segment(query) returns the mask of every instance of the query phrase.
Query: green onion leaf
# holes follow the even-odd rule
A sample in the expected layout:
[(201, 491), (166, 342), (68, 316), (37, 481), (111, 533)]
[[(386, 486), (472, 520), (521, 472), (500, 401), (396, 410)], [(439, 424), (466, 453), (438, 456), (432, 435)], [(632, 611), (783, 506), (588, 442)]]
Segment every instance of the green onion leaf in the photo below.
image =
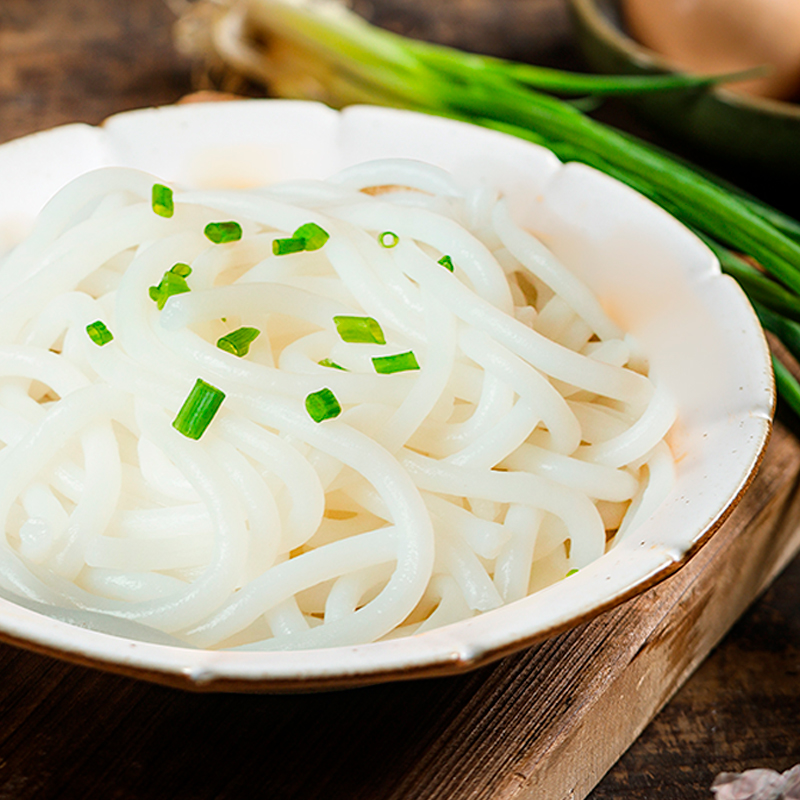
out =
[(772, 355), (772, 361), (776, 385), (781, 402), (785, 402), (788, 406), (796, 415), (800, 416), (800, 385), (794, 377), (789, 369), (781, 363), (775, 355)]
[(335, 362), (328, 358), (324, 358), (317, 363), (320, 365), (326, 367), (340, 370), (344, 371), (348, 371), (347, 369)]
[(236, 241), (242, 239), (242, 229), (240, 224), (234, 221), (225, 221), (223, 222), (213, 222), (206, 225), (204, 229), (205, 236), (211, 241), (216, 244), (226, 243)]
[(299, 227), (293, 234), (293, 239), (302, 239), (304, 243), (304, 249), (307, 251), (313, 251), (321, 248), (328, 240), (331, 236), (324, 229), (315, 223), (309, 222)]
[(217, 342), (217, 347), (236, 356), (241, 357), (245, 356), (249, 351), (250, 344), (260, 335), (260, 330), (252, 327), (240, 327), (240, 328), (221, 337)]
[(200, 439), (215, 415), (225, 397), (224, 392), (198, 378), (195, 384), (182, 406), (172, 424), (174, 428), (187, 437), (196, 440)]
[(170, 272), (171, 272), (185, 278), (189, 276), (192, 272), (192, 268), (187, 264), (180, 262), (178, 262), (171, 267)]
[(449, 255), (444, 255), (436, 262), (441, 265), (450, 271), (454, 273), (454, 265), (452, 260)]
[(183, 293), (189, 292), (190, 288), (187, 283), (185, 277), (171, 270), (166, 272), (158, 286), (153, 286), (149, 287), (149, 295), (152, 300), (156, 302), (159, 310), (163, 310), (165, 303), (171, 296)]
[(326, 387), (316, 392), (309, 394), (306, 398), (305, 403), (306, 409), (313, 420), (318, 423), (338, 416), (341, 412), (341, 406), (332, 391)]
[(385, 248), (393, 248), (399, 243), (399, 237), (394, 232), (388, 231), (384, 231), (378, 237), (379, 244)]
[(565, 577), (569, 577), (579, 572), (580, 571), (576, 568), (569, 571), (568, 571)]
[(389, 356), (377, 357), (373, 357), (372, 361), (376, 372), (382, 374), (391, 374), (404, 371), (419, 370), (420, 367), (412, 350), (407, 352)]
[(386, 344), (385, 336), (378, 322), (370, 317), (348, 316), (336, 316), (332, 319), (336, 325), (339, 334), (343, 341), (350, 343), (369, 343), (382, 345)]
[(99, 346), (105, 345), (113, 340), (113, 335), (102, 321), (98, 320), (86, 326), (87, 333), (93, 342)]
[(173, 190), (166, 186), (161, 184), (154, 184), (152, 188), (152, 208), (155, 213), (163, 217), (172, 217), (174, 213)]
[(303, 251), (305, 248), (305, 240), (301, 238), (293, 238), (283, 238), (273, 240), (272, 244), (273, 254), (279, 256)]

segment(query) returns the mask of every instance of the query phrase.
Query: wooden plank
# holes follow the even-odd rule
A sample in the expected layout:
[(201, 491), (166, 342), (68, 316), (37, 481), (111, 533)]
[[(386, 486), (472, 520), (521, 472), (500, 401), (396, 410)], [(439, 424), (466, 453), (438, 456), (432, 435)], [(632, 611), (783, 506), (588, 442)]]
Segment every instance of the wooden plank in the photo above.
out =
[(800, 558), (796, 558), (736, 625), (591, 793), (588, 800), (677, 800), (710, 799), (709, 787), (717, 773), (761, 767), (783, 772), (799, 762), (800, 754)]
[(190, 90), (189, 64), (172, 48), (171, 33), (174, 16), (163, 0), (138, 0), (132, 3), (119, 0), (17, 0), (0, 4), (0, 142), (53, 126), (80, 121), (97, 124), (113, 113), (143, 106), (171, 103)]

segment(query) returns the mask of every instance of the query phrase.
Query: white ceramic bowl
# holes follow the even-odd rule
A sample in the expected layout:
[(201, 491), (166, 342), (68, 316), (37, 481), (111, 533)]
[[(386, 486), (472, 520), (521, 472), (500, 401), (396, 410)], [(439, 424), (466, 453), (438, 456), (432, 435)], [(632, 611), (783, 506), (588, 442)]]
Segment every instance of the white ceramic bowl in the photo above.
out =
[(187, 186), (252, 185), (299, 177), (325, 177), (353, 163), (381, 157), (408, 157), (424, 160), (466, 177), (488, 176), (509, 197), (517, 221), (543, 234), (556, 254), (593, 288), (610, 314), (646, 348), (652, 363), (677, 400), (680, 416), (668, 440), (677, 461), (678, 480), (669, 498), (645, 524), (606, 555), (570, 578), (516, 603), (423, 635), (354, 647), (271, 653), (200, 651), (134, 641), (81, 628), (0, 599), (0, 638), (60, 657), (186, 688), (241, 691), (304, 690), (455, 672), (474, 667), (577, 623), (647, 588), (676, 569), (717, 528), (751, 480), (769, 436), (774, 390), (767, 345), (753, 312), (736, 283), (723, 275), (710, 251), (669, 215), (625, 186), (581, 164), (562, 165), (549, 151), (495, 132), (444, 119), (379, 108), (353, 107), (340, 113), (316, 104), (286, 101), (243, 101), (150, 109), (117, 115), (98, 128), (76, 123), (0, 146), (0, 169), (5, 189), (0, 198), (0, 247), (7, 249), (26, 232), (43, 203), (67, 181), (90, 169), (108, 165), (132, 166), (151, 172), (166, 181)]

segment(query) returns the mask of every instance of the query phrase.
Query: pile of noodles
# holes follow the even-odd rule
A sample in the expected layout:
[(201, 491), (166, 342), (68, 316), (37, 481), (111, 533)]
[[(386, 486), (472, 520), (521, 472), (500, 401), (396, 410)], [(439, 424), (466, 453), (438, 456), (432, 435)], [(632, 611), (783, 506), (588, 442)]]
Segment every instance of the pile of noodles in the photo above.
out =
[[(592, 563), (654, 509), (671, 487), (672, 459), (663, 439), (674, 419), (672, 402), (648, 376), (647, 360), (586, 288), (530, 233), (515, 225), (504, 200), (486, 184), (465, 188), (437, 167), (389, 159), (353, 167), (324, 182), (298, 181), (247, 191), (178, 191), (171, 217), (155, 213), (151, 198), (156, 178), (120, 167), (85, 174), (63, 189), (45, 208), (32, 234), (0, 264), (0, 514), (5, 532), (0, 547), (0, 590), (32, 606), (71, 609), (78, 619), (110, 618), (122, 633), (154, 629), (163, 640), (195, 647), (281, 649), (348, 645), (426, 631), (524, 597)], [(198, 377), (226, 395), (199, 440), (188, 438), (172, 424)], [(275, 255), (272, 244), (311, 222), (330, 235), (319, 249)], [(344, 341), (333, 319), (370, 316), (385, 334), (385, 344)], [(170, 296), (159, 310), (151, 289), (177, 263), (191, 266), (186, 291)], [(245, 356), (220, 349), (219, 339), (245, 325), (259, 331)], [(305, 407), (308, 396), (326, 388), (342, 412), (317, 422)], [(243, 229), (240, 239), (214, 244), (204, 233), (207, 223), (234, 220)], [(382, 375), (371, 359), (412, 352), (418, 367)], [(100, 345), (86, 329), (101, 320), (114, 339)]]

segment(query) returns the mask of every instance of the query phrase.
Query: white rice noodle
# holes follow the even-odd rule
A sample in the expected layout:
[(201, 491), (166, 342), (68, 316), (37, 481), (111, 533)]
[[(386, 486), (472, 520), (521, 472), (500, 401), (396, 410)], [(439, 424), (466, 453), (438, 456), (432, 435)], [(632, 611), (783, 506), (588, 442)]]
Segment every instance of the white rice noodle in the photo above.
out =
[[(297, 181), (253, 191), (175, 191), (173, 216), (161, 217), (150, 206), (154, 176), (123, 168), (94, 171), (76, 180), (49, 202), (30, 237), (0, 263), (0, 539), (0, 591), (26, 605), (100, 630), (192, 647), (279, 650), (352, 645), (425, 632), (516, 601), (592, 563), (653, 513), (674, 480), (671, 454), (663, 439), (676, 414), (670, 397), (647, 376), (647, 355), (605, 315), (600, 302), (537, 237), (516, 225), (506, 201), (487, 183), (464, 185), (444, 170), (394, 158), (351, 167), (329, 181)], [(225, 394), (222, 406), (199, 440), (187, 438), (171, 424), (198, 377)], [(278, 256), (272, 246), (312, 222), (330, 235), (319, 249)], [(372, 317), (379, 325), (386, 342), (345, 341), (334, 317)], [(188, 264), (187, 288), (158, 308), (150, 291), (176, 263)], [(315, 422), (305, 399), (326, 387), (341, 405), (338, 417)], [(247, 354), (233, 355), (217, 340), (242, 326), (259, 330)], [(207, 222), (239, 221), (242, 239), (216, 245), (203, 233)], [(386, 374), (377, 368), (411, 351), (416, 367)], [(95, 321), (104, 322), (114, 339), (98, 347), (86, 330)]]

